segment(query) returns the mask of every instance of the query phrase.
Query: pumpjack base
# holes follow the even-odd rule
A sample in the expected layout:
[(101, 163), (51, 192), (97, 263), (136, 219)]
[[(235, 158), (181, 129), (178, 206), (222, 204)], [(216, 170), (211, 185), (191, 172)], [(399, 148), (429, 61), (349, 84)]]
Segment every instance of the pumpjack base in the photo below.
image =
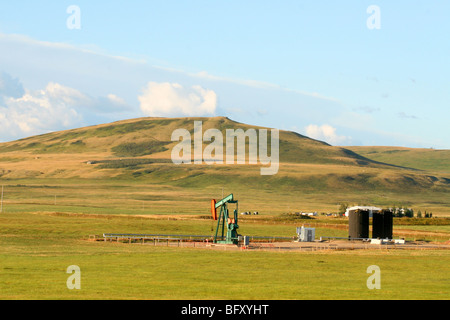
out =
[(225, 244), (232, 245), (236, 245), (239, 243), (236, 241), (229, 241), (226, 240), (222, 241), (217, 241), (214, 243), (219, 244)]
[(232, 244), (224, 243), (212, 243), (207, 246), (207, 247), (214, 248), (223, 248), (224, 250), (231, 249), (238, 249), (239, 247), (240, 246), (230, 243)]

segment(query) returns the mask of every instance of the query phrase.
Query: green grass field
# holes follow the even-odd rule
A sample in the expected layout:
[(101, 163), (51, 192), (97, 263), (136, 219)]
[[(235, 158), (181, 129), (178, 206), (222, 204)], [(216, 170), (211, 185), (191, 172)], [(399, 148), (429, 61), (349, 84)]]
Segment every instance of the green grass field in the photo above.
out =
[[(96, 216), (41, 213), (15, 213), (2, 213), (0, 220), (2, 230), (0, 238), (0, 299), (186, 299), (190, 300), (217, 299), (242, 300), (246, 299), (291, 300), (316, 299), (450, 299), (450, 290), (448, 278), (450, 252), (446, 250), (399, 251), (391, 250), (376, 250), (325, 252), (286, 252), (228, 251), (194, 248), (159, 247), (150, 245), (87, 241), (89, 234), (101, 234), (105, 232), (132, 232), (174, 234), (211, 234), (212, 223), (208, 220), (172, 220), (119, 216)], [(241, 228), (247, 234), (258, 235), (272, 233), (282, 236), (295, 232), (295, 224), (281, 225), (241, 222)], [(65, 284), (69, 275), (65, 270), (72, 265), (80, 266), (81, 273), (81, 290), (69, 290)], [(365, 270), (372, 265), (380, 266), (381, 273), (381, 290), (369, 290), (366, 285), (368, 275)], [(337, 231), (337, 235), (341, 234), (346, 231)], [(316, 232), (326, 232), (322, 228)]]
[[(53, 178), (3, 179), (1, 182), (4, 187), (4, 208), (5, 212), (24, 211), (56, 211), (77, 213), (108, 214), (209, 214), (208, 202), (213, 198), (217, 199), (232, 192), (239, 201), (239, 211), (257, 211), (270, 216), (297, 211), (326, 213), (338, 211), (340, 203), (347, 203), (351, 205), (375, 205), (383, 207), (402, 206), (413, 208), (415, 212), (432, 212), (435, 217), (450, 216), (449, 194), (443, 190), (383, 190), (343, 187), (337, 193), (330, 188), (321, 189), (307, 182), (290, 183), (281, 177), (266, 187), (259, 183), (253, 184), (241, 176), (233, 181), (234, 175), (215, 178), (204, 172), (201, 176), (172, 180), (168, 177), (154, 178), (133, 178), (129, 177), (93, 179), (79, 178)], [(195, 175), (195, 171), (189, 174)]]

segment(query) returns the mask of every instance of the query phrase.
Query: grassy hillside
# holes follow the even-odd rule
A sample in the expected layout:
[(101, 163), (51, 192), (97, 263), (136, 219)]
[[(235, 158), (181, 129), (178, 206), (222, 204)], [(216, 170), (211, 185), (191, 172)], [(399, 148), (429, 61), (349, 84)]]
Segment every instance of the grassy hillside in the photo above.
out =
[(348, 149), (363, 156), (373, 160), (396, 165), (414, 168), (422, 170), (437, 171), (447, 174), (450, 174), (450, 150), (422, 149), (418, 149), (399, 147), (361, 147), (348, 147)]
[(450, 174), (444, 170), (445, 160), (435, 167), (429, 162), (429, 169), (417, 165), (420, 160), (402, 162), (381, 158), (368, 159), (374, 154), (363, 153), (357, 154), (356, 149), (335, 147), (292, 132), (280, 131), (280, 167), (277, 175), (261, 176), (260, 171), (262, 165), (221, 165), (195, 164), (174, 165), (171, 160), (171, 150), (178, 142), (171, 142), (172, 131), (183, 127), (193, 134), (194, 120), (203, 120), (203, 132), (211, 128), (220, 129), (225, 137), (225, 129), (258, 129), (260, 128), (236, 122), (224, 117), (209, 118), (142, 118), (46, 134), (0, 144), (0, 183), (6, 186), (5, 201), (5, 210), (50, 210), (57, 209), (64, 212), (115, 213), (208, 213), (208, 199), (221, 197), (222, 193), (235, 193), (241, 200), (243, 210), (255, 210), (269, 214), (278, 214), (289, 211), (335, 211), (341, 202), (352, 204), (371, 204), (381, 206), (404, 205), (431, 211), (436, 215), (450, 215)]
[[(212, 128), (219, 129), (225, 138), (227, 129), (260, 129), (253, 126), (241, 124), (223, 117), (215, 118), (176, 118), (172, 119), (150, 118), (137, 119), (90, 127), (52, 133), (31, 137), (13, 142), (0, 144), (0, 153), (5, 154), (24, 153), (38, 157), (43, 155), (84, 154), (97, 154), (101, 156), (116, 157), (135, 157), (155, 155), (159, 158), (170, 159), (170, 149), (179, 142), (171, 142), (171, 134), (176, 129), (183, 128), (189, 130), (193, 135), (193, 125), (195, 120), (203, 121), (203, 132)], [(331, 146), (323, 142), (311, 139), (293, 132), (280, 131), (280, 162), (299, 163), (319, 163), (375, 165), (374, 161), (365, 158), (349, 150)], [(14, 158), (2, 158), (6, 160), (14, 160)]]

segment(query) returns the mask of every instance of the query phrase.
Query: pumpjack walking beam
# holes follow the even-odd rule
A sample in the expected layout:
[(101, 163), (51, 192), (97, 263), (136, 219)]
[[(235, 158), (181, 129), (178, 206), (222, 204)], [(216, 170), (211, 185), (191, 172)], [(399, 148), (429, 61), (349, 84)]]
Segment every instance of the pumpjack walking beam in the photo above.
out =
[[(218, 222), (214, 238), (214, 243), (237, 244), (238, 242), (238, 238), (237, 229), (239, 228), (238, 223), (238, 201), (234, 199), (233, 194), (230, 195), (219, 201), (211, 200), (211, 211), (213, 219)], [(234, 211), (234, 217), (232, 218), (230, 217), (227, 205), (231, 203), (236, 204), (236, 208)], [(225, 236), (225, 223), (227, 228), (227, 232)], [(217, 209), (220, 208), (220, 212), (217, 215)]]

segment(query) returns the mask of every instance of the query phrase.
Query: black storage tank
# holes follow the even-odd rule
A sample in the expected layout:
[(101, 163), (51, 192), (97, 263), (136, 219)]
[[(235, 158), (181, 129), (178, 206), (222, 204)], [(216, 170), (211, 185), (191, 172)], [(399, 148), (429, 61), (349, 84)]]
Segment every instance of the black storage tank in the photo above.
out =
[(369, 238), (369, 211), (363, 210), (357, 210), (355, 211), (351, 211), (349, 214), (349, 238)]
[(372, 238), (389, 239), (393, 239), (393, 213), (389, 210), (382, 210), (381, 212), (373, 213), (372, 234)]

